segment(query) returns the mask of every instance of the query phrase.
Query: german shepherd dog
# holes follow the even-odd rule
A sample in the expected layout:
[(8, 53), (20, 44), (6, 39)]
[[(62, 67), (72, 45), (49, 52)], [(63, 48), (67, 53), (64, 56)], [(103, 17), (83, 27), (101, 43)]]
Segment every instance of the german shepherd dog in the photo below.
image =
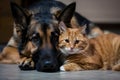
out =
[[(89, 26), (90, 22), (90, 21), (80, 15), (76, 14), (77, 18), (75, 16), (73, 17), (75, 10), (76, 3), (74, 2), (69, 5), (65, 7), (66, 6), (62, 3), (58, 1), (50, 0), (41, 0), (41, 1), (32, 5), (27, 9), (24, 9), (12, 2), (11, 3), (11, 9), (14, 21), (14, 24), (13, 35), (10, 39), (7, 45), (3, 50), (0, 56), (0, 63), (18, 63), (21, 70), (31, 70), (35, 69), (39, 71), (52, 72), (57, 71), (59, 70), (59, 66), (63, 63), (62, 62), (59, 56), (60, 55), (58, 50), (55, 47), (57, 43), (58, 35), (58, 24), (60, 21), (64, 21), (65, 24), (69, 27), (73, 24), (79, 25), (83, 25), (87, 23)], [(79, 21), (76, 19), (79, 18)]]

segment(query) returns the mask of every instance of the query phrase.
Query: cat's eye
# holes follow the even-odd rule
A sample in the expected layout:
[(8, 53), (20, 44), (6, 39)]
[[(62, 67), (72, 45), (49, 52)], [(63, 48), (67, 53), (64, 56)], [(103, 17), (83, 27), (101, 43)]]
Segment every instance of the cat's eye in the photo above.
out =
[(78, 44), (80, 40), (75, 40), (75, 44)]
[(69, 40), (67, 39), (65, 39), (65, 42), (69, 43)]

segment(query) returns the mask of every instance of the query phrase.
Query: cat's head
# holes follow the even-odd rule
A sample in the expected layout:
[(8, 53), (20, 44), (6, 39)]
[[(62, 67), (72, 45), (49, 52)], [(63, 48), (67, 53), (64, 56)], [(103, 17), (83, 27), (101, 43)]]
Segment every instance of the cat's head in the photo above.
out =
[(85, 33), (86, 26), (85, 26), (78, 28), (67, 28), (65, 24), (63, 24), (65, 23), (61, 21), (59, 24), (60, 35), (59, 38), (58, 48), (63, 54), (67, 55), (74, 54), (78, 54), (83, 52), (87, 50), (89, 46), (89, 42), (86, 36), (86, 31)]

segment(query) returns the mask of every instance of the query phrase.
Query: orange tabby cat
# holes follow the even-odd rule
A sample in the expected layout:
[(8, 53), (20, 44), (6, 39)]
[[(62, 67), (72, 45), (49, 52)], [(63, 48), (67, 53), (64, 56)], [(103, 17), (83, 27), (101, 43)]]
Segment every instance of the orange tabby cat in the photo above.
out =
[(87, 70), (94, 70), (98, 69), (107, 70), (113, 70), (120, 71), (120, 36), (116, 34), (111, 33), (109, 34), (105, 34), (98, 36), (99, 37), (89, 39), (86, 37), (85, 30), (86, 27), (85, 26), (80, 29), (81, 28), (67, 28), (63, 22), (60, 22), (59, 26), (60, 32), (58, 48), (65, 56), (66, 60), (64, 64), (60, 67), (60, 70), (65, 71), (70, 71)]

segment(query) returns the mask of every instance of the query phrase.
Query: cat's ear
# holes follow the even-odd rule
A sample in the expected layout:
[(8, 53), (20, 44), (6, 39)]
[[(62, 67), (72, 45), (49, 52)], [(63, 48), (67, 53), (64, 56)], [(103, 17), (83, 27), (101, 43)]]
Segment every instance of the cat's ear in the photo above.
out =
[(83, 26), (82, 27), (81, 33), (85, 35), (86, 35), (86, 31), (87, 27), (86, 24)]
[(13, 18), (15, 22), (15, 24), (18, 24), (24, 26), (24, 27), (28, 25), (30, 20), (30, 15), (28, 11), (26, 10), (24, 10), (19, 6), (15, 3), (13, 2), (10, 3), (11, 7), (11, 10)]
[(61, 12), (59, 16), (57, 17), (59, 21), (63, 21), (67, 26), (70, 25), (71, 20), (74, 14), (76, 6), (76, 3), (74, 2), (72, 3), (65, 7), (66, 8), (62, 11)]
[(59, 28), (60, 32), (61, 33), (65, 32), (67, 28), (64, 22), (62, 20), (59, 24)]

